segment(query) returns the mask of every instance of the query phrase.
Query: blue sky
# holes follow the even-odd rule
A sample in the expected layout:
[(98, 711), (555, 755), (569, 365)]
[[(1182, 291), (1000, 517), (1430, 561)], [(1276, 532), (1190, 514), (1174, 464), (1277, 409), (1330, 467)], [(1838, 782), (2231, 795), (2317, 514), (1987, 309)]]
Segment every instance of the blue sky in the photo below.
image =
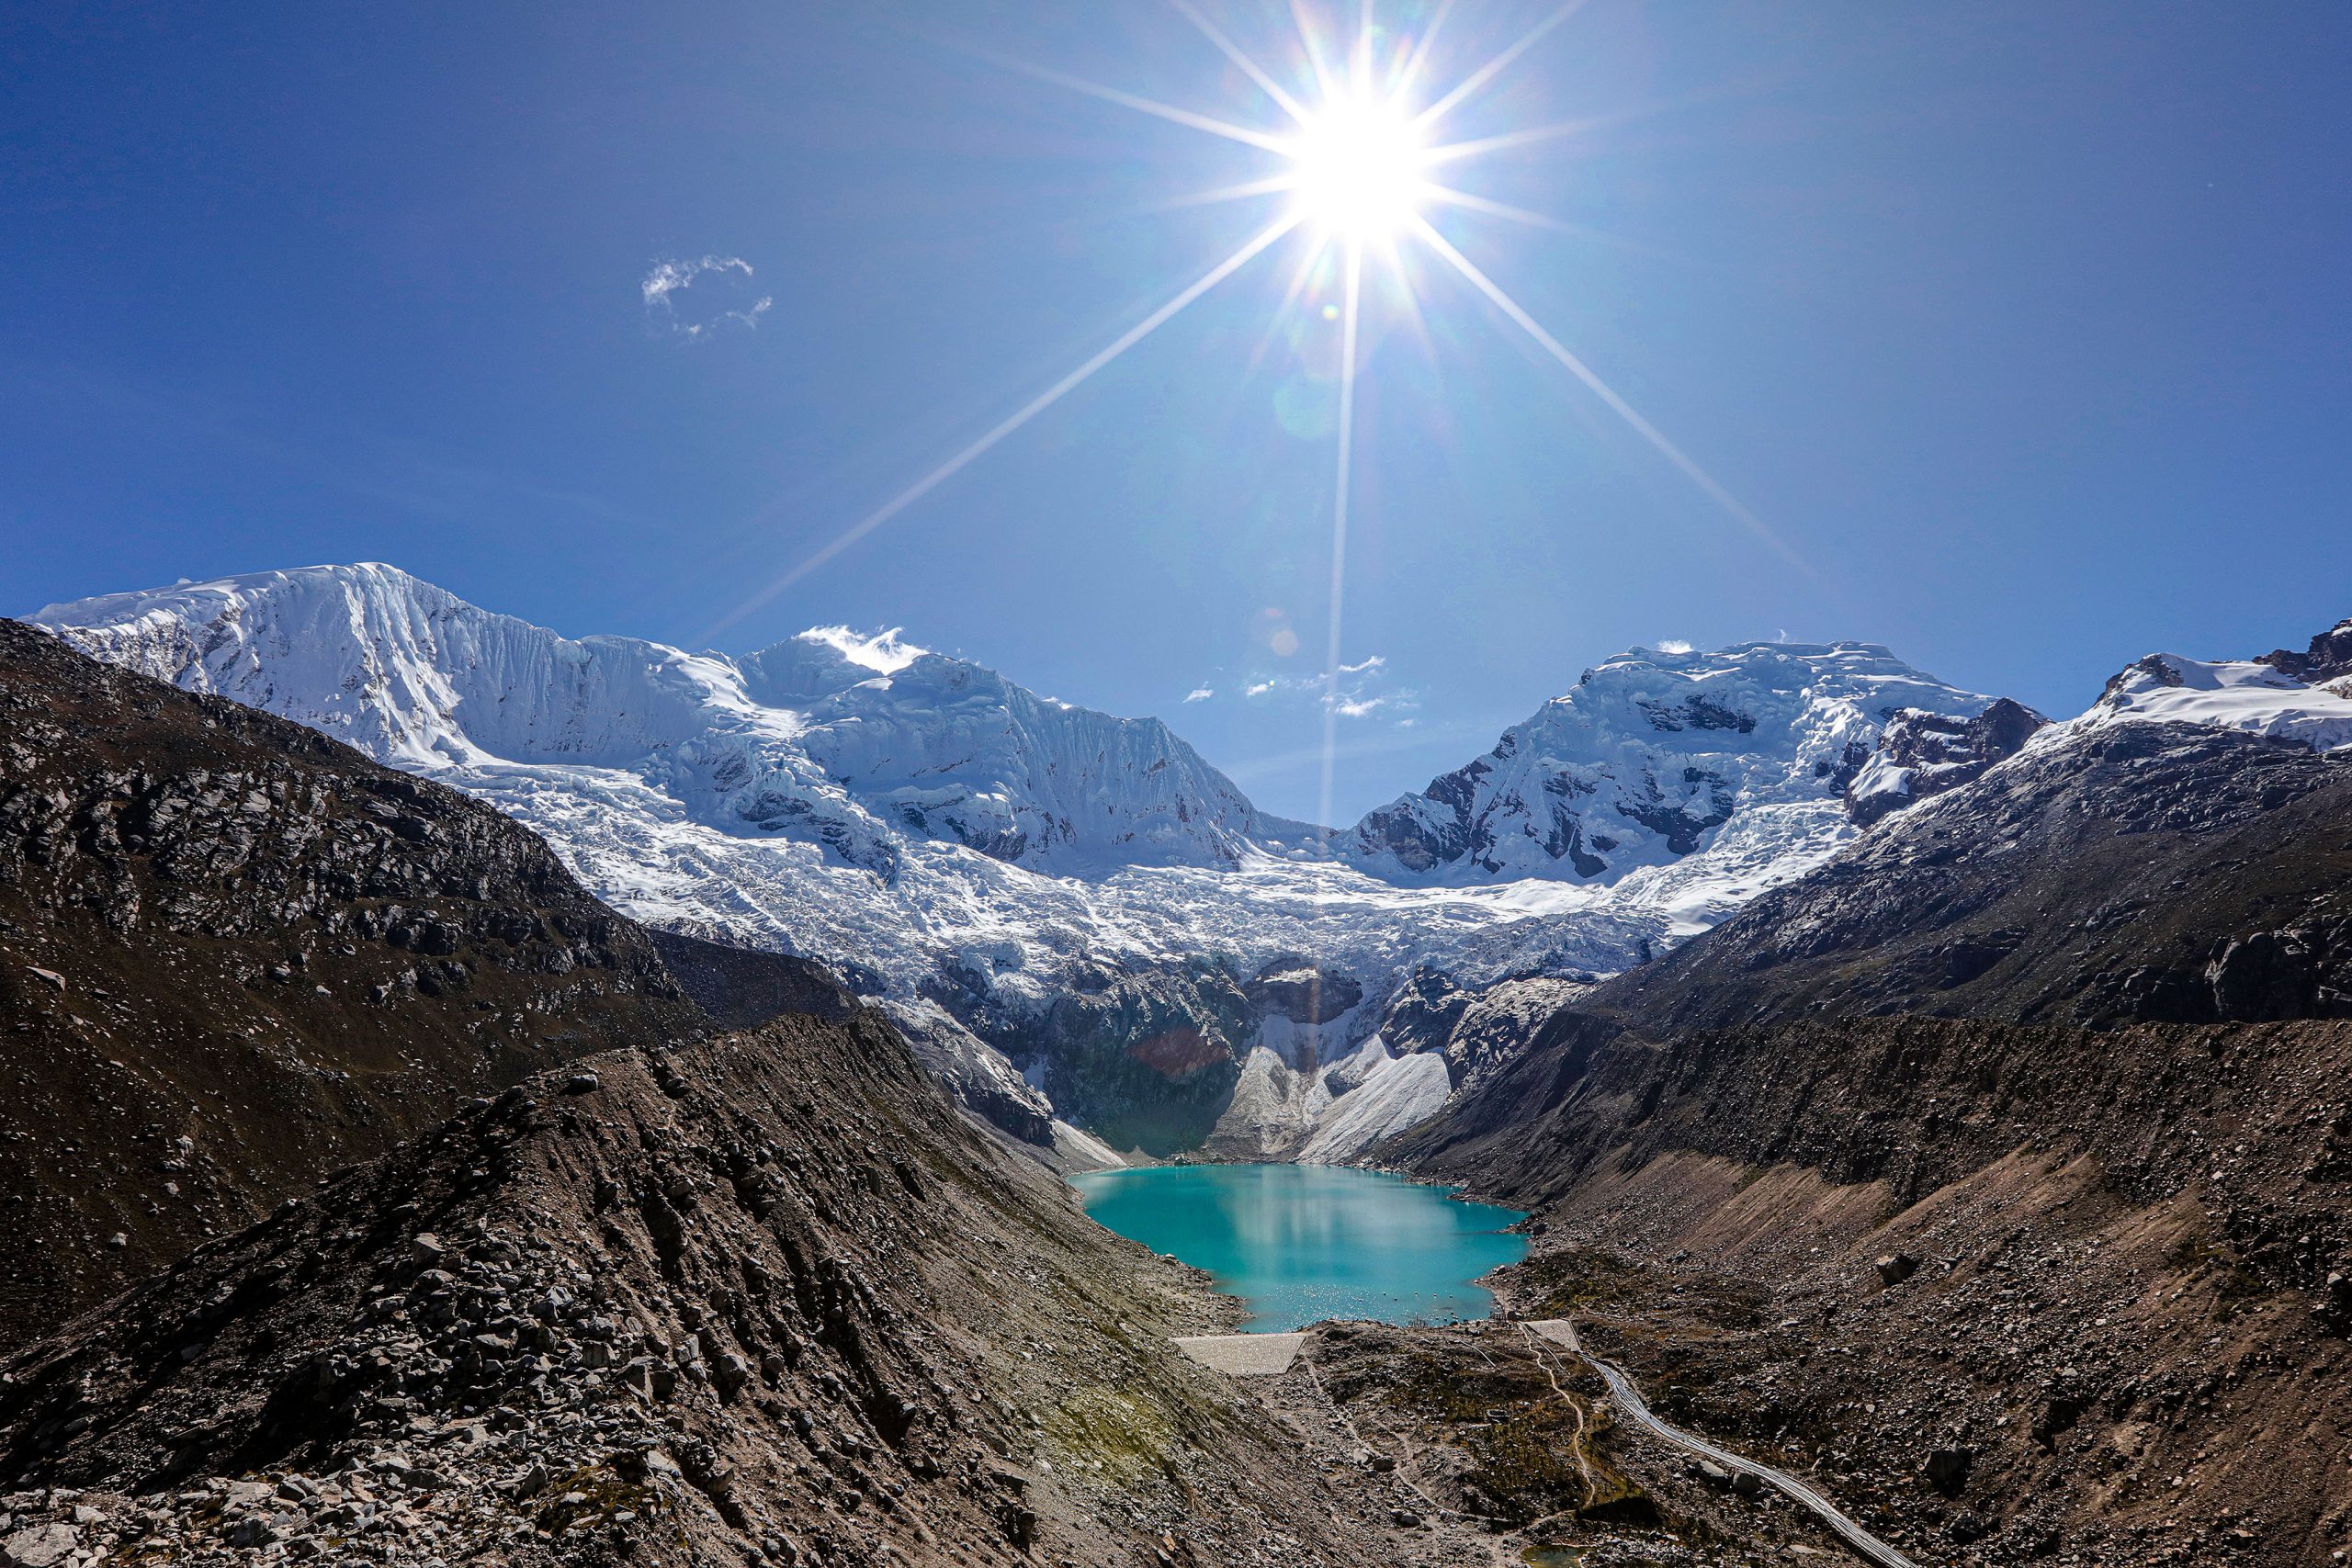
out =
[[(0, 606), (282, 565), (377, 558), (561, 630), (749, 649), (815, 623), (895, 626), (1070, 701), (1166, 718), (1274, 811), (1316, 811), (1331, 541), (1333, 279), (1281, 309), (1296, 252), (1279, 245), (937, 490), (748, 614), (744, 603), (1199, 276), (1279, 211), (1279, 199), (1169, 209), (1170, 198), (1268, 172), (1265, 154), (1038, 81), (980, 56), (990, 51), (1272, 130), (1281, 113), (1168, 5), (1101, 3), (617, 6), (19, 6), (0, 33)], [(1575, 226), (1568, 233), (1453, 212), (1442, 231), (1786, 541), (1765, 547), (1442, 266), (1412, 262), (1417, 333), (1378, 267), (1366, 310), (1345, 610), (1335, 816), (1351, 817), (1469, 756), (1597, 660), (1631, 644), (1865, 637), (1958, 682), (2072, 712), (2120, 665), (2154, 648), (2235, 655), (2295, 641), (2352, 612), (2352, 7), (1987, 0), (1965, 6), (1591, 0), (1456, 115), (1463, 135), (1591, 118), (1590, 130), (1480, 162), (1458, 183)], [(1546, 15), (1550, 6), (1463, 0), (1432, 57), (1433, 81), (1465, 72)], [(1208, 7), (1241, 44), (1288, 73), (1286, 9), (1229, 2)], [(654, 294), (656, 266), (735, 259)], [(1407, 35), (1421, 7), (1380, 8)]]

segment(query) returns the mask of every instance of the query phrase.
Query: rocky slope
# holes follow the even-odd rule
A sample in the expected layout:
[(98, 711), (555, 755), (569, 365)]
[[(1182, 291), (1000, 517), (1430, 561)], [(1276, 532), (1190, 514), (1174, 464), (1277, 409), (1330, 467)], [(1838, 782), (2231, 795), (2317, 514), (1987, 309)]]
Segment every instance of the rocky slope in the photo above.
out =
[[(1539, 1211), (1547, 1235), (1509, 1299), (1531, 1311), (1570, 1304), (1591, 1315), (1604, 1348), (1645, 1371), (1693, 1422), (1758, 1446), (1785, 1447), (1895, 1511), (1899, 1538), (1943, 1561), (2005, 1563), (2066, 1551), (2093, 1562), (2324, 1561), (2347, 1546), (2352, 1498), (2333, 1411), (2346, 1393), (2351, 1305), (2352, 1113), (2340, 1089), (2352, 1059), (2351, 753), (2324, 750), (2335, 693), (2264, 666), (2203, 665), (2162, 655), (2123, 674), (2091, 716), (2040, 733), (2008, 762), (1880, 827), (1840, 858), (1662, 961), (1578, 996), (1444, 1115), (1385, 1151)], [(1761, 1294), (1738, 1325), (1692, 1319), (1676, 1287), (1713, 1278)]]
[(9, 1359), (0, 1388), (1, 1543), (17, 1562), (63, 1562), (74, 1552), (154, 1562), (812, 1563), (1429, 1564), (1464, 1562), (1338, 1483), (1231, 1382), (1182, 1359), (1165, 1337), (1203, 1324), (1196, 1277), (1091, 1225), (1056, 1179), (962, 1122), (876, 1013), (835, 1022), (791, 1014), (761, 1030), (677, 1048), (605, 1052), (485, 1101)]
[[(1404, 1529), (1227, 1382), (1182, 1359), (1167, 1337), (1230, 1319), (1198, 1274), (1102, 1232), (1054, 1177), (956, 1111), (887, 1018), (805, 961), (642, 931), (593, 901), (530, 834), (476, 803), (277, 718), (97, 664), (25, 627), (0, 624), (0, 907), (6, 908), (9, 1325), (0, 1342), (0, 1560), (19, 1568), (94, 1562), (925, 1563), (1363, 1563), (1467, 1568), (1478, 1554), (1447, 1533)], [(74, 1317), (106, 1283), (100, 1266), (137, 1282)]]
[(379, 1154), (459, 1105), (548, 1065), (628, 1040), (691, 1032), (702, 1016), (673, 982), (644, 932), (585, 894), (537, 837), (458, 791), (379, 765), (304, 727), (93, 661), (19, 623), (0, 621), (0, 1343), (51, 1325), (215, 1234), (238, 1228), (329, 1169)]
[[(737, 660), (611, 637), (574, 639), (481, 610), (385, 566), (272, 572), (48, 607), (40, 623), (93, 655), (294, 718), (490, 801), (546, 835), (590, 887), (649, 925), (821, 959), (864, 994), (886, 997), (983, 1113), (1033, 1144), (1057, 1112), (1133, 1149), (1206, 1145), (1254, 1156), (1354, 1146), (1354, 1135), (1324, 1124), (1376, 1060), (1412, 1055), (1399, 1042), (1368, 1040), (1390, 993), (1419, 968), (1471, 988), (1525, 975), (1592, 976), (1634, 965), (1826, 856), (1855, 831), (1842, 792), (1900, 714), (1964, 728), (1986, 705), (1866, 645), (1750, 645), (1711, 655), (1633, 652), (1610, 661), (1478, 761), (1342, 835), (1269, 818), (1157, 721), (1117, 719), (1046, 699), (974, 664), (829, 628)], [(1389, 1071), (1377, 1112), (1358, 1105), (1351, 1126), (1385, 1126), (1443, 1103), (1432, 1066)], [(1308, 1020), (1271, 978), (1304, 965), (1363, 999)], [(1369, 1051), (1354, 1073), (1332, 1075), (1330, 1063)]]

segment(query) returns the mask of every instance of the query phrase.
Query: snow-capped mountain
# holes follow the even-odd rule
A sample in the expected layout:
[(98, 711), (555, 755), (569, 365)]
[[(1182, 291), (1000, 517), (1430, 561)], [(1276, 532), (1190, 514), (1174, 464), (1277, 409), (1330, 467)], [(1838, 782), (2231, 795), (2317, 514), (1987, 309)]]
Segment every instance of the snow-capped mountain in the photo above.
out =
[[(1965, 719), (1987, 705), (1865, 645), (1747, 645), (1711, 655), (1635, 651), (1607, 662), (1479, 759), (1340, 835), (1270, 817), (1159, 721), (1122, 719), (1044, 698), (977, 664), (831, 627), (739, 659), (609, 636), (575, 639), (476, 606), (387, 566), (363, 565), (265, 573), (46, 607), (34, 619), (87, 653), (310, 724), (382, 761), (432, 774), (492, 801), (546, 836), (592, 889), (646, 922), (826, 959), (865, 991), (927, 1012), (960, 1054), (1000, 1050), (1063, 1112), (1125, 1146), (1277, 1152), (1302, 1145), (1353, 1095), (1345, 1126), (1390, 1130), (1445, 1098), (1409, 1044), (1378, 1038), (1387, 1007), (1408, 974), (1474, 988), (1516, 975), (1603, 975), (1636, 964), (1831, 855), (1856, 832), (1840, 795), (1900, 710)], [(1009, 1069), (979, 1061), (967, 1077), (1010, 1105)], [(1356, 1145), (1326, 1134), (1317, 1154), (1340, 1158)]]
[(1347, 838), (1347, 854), (1365, 869), (1401, 879), (1458, 886), (1538, 877), (1619, 885), (1632, 873), (1679, 867), (1727, 837), (1748, 840), (1774, 860), (1785, 853), (1810, 861), (1842, 840), (1843, 791), (1870, 760), (1889, 720), (1906, 709), (1962, 722), (1983, 712), (1993, 699), (1959, 690), (1915, 670), (1878, 645), (1844, 642), (1823, 645), (1747, 643), (1715, 652), (1634, 650), (1587, 671), (1574, 689), (1505, 733), (1491, 751), (1366, 817)]
[(2204, 661), (2167, 653), (2151, 654), (2114, 676), (2092, 708), (2068, 728), (2075, 730), (2115, 724), (2175, 722), (2245, 731), (2297, 742), (2324, 752), (2352, 747), (2352, 619), (2315, 637), (2308, 653), (2281, 650), (2255, 660)]
[(1157, 720), (1125, 720), (1040, 697), (980, 667), (900, 643), (821, 629), (740, 660), (616, 637), (569, 639), (517, 618), (485, 612), (388, 565), (280, 571), (50, 607), (39, 617), (91, 654), (312, 725), (383, 761), (424, 771), (514, 763), (629, 769), (658, 779), (700, 819), (719, 827), (811, 839), (850, 863), (888, 874), (908, 839), (954, 841), (1008, 863), (1060, 870), (1148, 863), (1233, 865), (1244, 851), (1297, 828), (1261, 818), (1241, 792)]

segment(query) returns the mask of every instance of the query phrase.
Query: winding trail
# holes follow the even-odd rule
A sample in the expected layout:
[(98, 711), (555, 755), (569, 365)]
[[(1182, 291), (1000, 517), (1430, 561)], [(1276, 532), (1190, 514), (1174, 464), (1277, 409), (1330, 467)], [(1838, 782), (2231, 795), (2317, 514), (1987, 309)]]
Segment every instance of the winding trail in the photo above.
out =
[(1789, 1473), (1742, 1457), (1668, 1424), (1654, 1415), (1629, 1377), (1611, 1363), (1583, 1349), (1570, 1319), (1555, 1319), (1524, 1323), (1522, 1326), (1565, 1348), (1592, 1368), (1605, 1382), (1614, 1401), (1630, 1422), (1668, 1444), (1703, 1457), (1736, 1474), (1749, 1474), (1817, 1515), (1847, 1544), (1878, 1568), (1920, 1568), (1913, 1560), (1870, 1533), (1821, 1494)]
[(1572, 1397), (1560, 1382), (1532, 1325), (1521, 1321), (1518, 1325), (1530, 1339), (1536, 1364), (1545, 1376), (1555, 1396), (1576, 1418), (1576, 1429), (1571, 1438), (1571, 1454), (1577, 1465), (1585, 1495), (1580, 1507), (1589, 1506), (1597, 1492), (1590, 1467), (1584, 1451), (1586, 1423), (1583, 1404)]

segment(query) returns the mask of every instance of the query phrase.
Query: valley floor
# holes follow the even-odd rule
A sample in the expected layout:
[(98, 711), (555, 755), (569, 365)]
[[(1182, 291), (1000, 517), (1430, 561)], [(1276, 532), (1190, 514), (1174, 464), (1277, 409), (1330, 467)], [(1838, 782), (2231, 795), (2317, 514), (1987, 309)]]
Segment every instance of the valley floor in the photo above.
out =
[(1842, 1546), (1809, 1516), (1776, 1496), (1733, 1490), (1732, 1476), (1702, 1468), (1686, 1455), (1617, 1418), (1601, 1382), (1576, 1358), (1520, 1323), (1500, 1319), (1441, 1328), (1331, 1323), (1307, 1333), (1297, 1359), (1282, 1375), (1242, 1382), (1297, 1437), (1335, 1485), (1355, 1492), (1386, 1516), (1401, 1542), (1416, 1543), (1410, 1561), (1450, 1568), (1758, 1568), (1815, 1559), (1826, 1563), (1851, 1561)]

